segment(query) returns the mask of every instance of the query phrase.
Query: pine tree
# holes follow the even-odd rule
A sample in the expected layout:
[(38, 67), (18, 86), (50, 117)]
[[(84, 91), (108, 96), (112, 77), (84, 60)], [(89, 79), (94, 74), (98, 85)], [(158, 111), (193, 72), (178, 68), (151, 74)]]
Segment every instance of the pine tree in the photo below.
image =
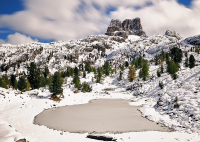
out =
[(22, 77), (19, 77), (18, 85), (18, 89), (21, 91), (25, 91), (26, 89), (27, 83), (26, 85), (26, 80), (24, 76), (20, 76)]
[(48, 66), (45, 66), (45, 69), (43, 73), (45, 78), (46, 79), (49, 73), (49, 71)]
[(193, 55), (190, 55), (189, 60), (189, 68), (193, 68), (195, 65), (195, 59)]
[(41, 76), (40, 81), (40, 87), (45, 87), (47, 83), (46, 84), (46, 80), (44, 76)]
[(16, 77), (13, 73), (10, 78), (10, 82), (11, 86), (15, 89), (17, 89), (17, 82)]
[(175, 74), (178, 70), (178, 68), (177, 63), (176, 65), (174, 61), (170, 61), (170, 59), (167, 63), (167, 72), (172, 75), (173, 74)]
[(121, 71), (124, 71), (124, 65), (121, 66)]
[(182, 60), (182, 50), (176, 47), (175, 47), (171, 49), (170, 52), (171, 56), (171, 60), (175, 62), (177, 64), (181, 62)]
[(195, 51), (198, 55), (199, 53), (199, 48), (197, 47), (195, 47)]
[(135, 74), (135, 69), (133, 67), (129, 67), (128, 78), (129, 82), (133, 82), (131, 81), (135, 80), (136, 72)]
[(5, 87), (7, 90), (10, 84), (10, 82), (8, 78), (7, 74), (6, 74), (2, 76), (2, 78), (5, 84)]
[(63, 78), (62, 80), (61, 73), (59, 72), (55, 72), (53, 76), (50, 88), (49, 88), (51, 93), (53, 93), (53, 97), (54, 96), (58, 94), (61, 94), (63, 91), (62, 87), (61, 89), (63, 82)]
[(86, 62), (85, 67), (85, 71), (88, 71), (89, 74), (91, 71), (91, 67), (89, 62)]
[(158, 65), (159, 63), (159, 58), (157, 54), (155, 57), (155, 65)]
[(82, 88), (82, 92), (91, 92), (92, 90), (92, 89), (85, 81), (82, 86), (84, 86)]
[(164, 73), (164, 68), (162, 63), (161, 66), (161, 71), (159, 72)]
[(31, 85), (32, 90), (33, 89), (36, 89), (40, 87), (40, 83), (41, 75), (39, 67), (38, 69), (35, 63), (33, 62), (32, 61), (29, 68), (28, 66), (28, 77), (27, 77)]
[(103, 74), (102, 71), (103, 73), (102, 68), (98, 67), (97, 69), (96, 82), (99, 83), (101, 82)]
[(160, 77), (161, 75), (160, 71), (158, 69), (157, 71), (157, 76)]
[(6, 86), (3, 79), (0, 77), (0, 87), (6, 88)]
[(148, 63), (149, 62), (145, 61), (144, 60), (143, 65), (139, 72), (139, 77), (143, 79), (143, 80), (147, 80), (146, 79), (149, 74), (149, 68)]
[(141, 55), (140, 55), (138, 59), (138, 67), (141, 68), (142, 68), (144, 60), (143, 62), (143, 59)]
[(110, 72), (111, 74), (111, 69), (110, 65), (108, 61), (106, 61), (103, 66), (103, 71), (106, 76), (109, 76)]
[(86, 78), (86, 73), (84, 69), (83, 74), (83, 78)]
[(80, 80), (78, 76), (79, 75), (74, 75), (73, 82), (75, 86), (75, 88), (80, 89), (81, 87)]
[(119, 76), (119, 81), (122, 80), (122, 74), (123, 74), (121, 70)]
[(79, 73), (78, 75), (79, 71), (77, 67), (75, 67), (74, 70), (74, 75), (77, 75), (78, 77)]
[(27, 78), (26, 87), (26, 91), (30, 91), (30, 84)]
[(188, 60), (189, 62), (188, 57), (186, 57), (185, 62), (185, 67), (188, 67), (189, 65)]
[(125, 62), (125, 67), (127, 68), (129, 65), (128, 61)]
[(188, 57), (188, 52), (185, 52), (185, 57)]

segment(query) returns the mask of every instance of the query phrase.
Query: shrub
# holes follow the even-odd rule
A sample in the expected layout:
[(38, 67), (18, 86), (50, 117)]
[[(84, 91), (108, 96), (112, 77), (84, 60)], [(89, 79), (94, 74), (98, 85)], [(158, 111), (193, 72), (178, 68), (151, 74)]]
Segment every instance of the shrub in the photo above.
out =
[(82, 85), (82, 92), (91, 92), (92, 90), (92, 89), (85, 81)]
[(162, 90), (164, 86), (163, 82), (159, 82), (159, 86)]
[(178, 76), (175, 72), (174, 74), (171, 74), (171, 76), (175, 81), (178, 77)]
[(161, 75), (160, 71), (158, 69), (157, 71), (157, 76), (160, 77)]

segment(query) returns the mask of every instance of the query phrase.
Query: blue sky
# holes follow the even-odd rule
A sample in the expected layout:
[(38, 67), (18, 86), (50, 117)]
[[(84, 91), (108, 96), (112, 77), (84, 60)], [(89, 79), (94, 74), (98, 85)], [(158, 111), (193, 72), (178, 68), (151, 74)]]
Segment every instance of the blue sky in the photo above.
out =
[[(123, 9), (123, 11), (119, 15), (124, 12), (131, 8), (127, 5), (132, 5), (135, 10), (139, 9), (141, 14), (142, 10), (140, 9), (146, 9), (144, 5), (148, 2), (144, 0), (144, 4), (134, 2), (130, 3), (127, 0), (126, 4), (121, 5), (117, 3), (112, 5), (108, 2), (106, 3), (90, 2), (93, 4), (85, 3), (82, 7), (79, 3), (79, 7), (77, 7), (79, 0), (76, 0), (77, 3), (73, 2), (72, 3), (68, 2), (67, 4), (72, 6), (67, 6), (68, 9), (72, 10), (79, 8), (79, 13), (73, 16), (73, 11), (70, 16), (70, 11), (66, 11), (65, 15), (58, 10), (58, 13), (54, 15), (55, 11), (52, 8), (52, 15), (49, 11), (50, 7), (55, 5), (54, 4), (50, 5), (50, 4), (44, 2), (48, 0), (43, 0), (43, 2), (36, 0), (33, 2), (28, 1), (25, 3), (26, 0), (0, 0), (0, 39), (6, 42), (9, 42), (8, 36), (16, 33), (20, 33), (22, 35), (26, 36), (30, 39), (36, 39), (40, 42), (49, 42), (57, 40), (65, 40), (84, 37), (91, 34), (102, 34), (105, 32), (106, 28), (109, 24), (110, 18), (116, 18), (123, 19), (118, 17), (116, 13)], [(175, 2), (177, 2), (180, 6), (184, 4), (185, 8), (190, 8), (192, 0), (179, 0)], [(37, 8), (39, 5), (43, 6), (43, 4), (48, 6), (44, 10)], [(62, 7), (62, 3), (58, 1), (57, 8)], [(83, 24), (76, 26), (72, 24), (79, 22)], [(66, 27), (70, 26), (67, 30), (64, 26), (66, 23)], [(59, 29), (57, 27), (63, 27), (63, 34), (61, 28)], [(37, 26), (41, 25), (40, 26), (37, 32)], [(36, 25), (31, 26), (32, 23), (37, 24)], [(150, 0), (150, 3), (153, 3), (153, 0)], [(25, 18), (23, 19), (20, 22), (20, 18)], [(152, 5), (145, 5), (147, 7)], [(41, 11), (42, 16), (39, 15)], [(108, 7), (105, 5), (111, 5)], [(21, 11), (24, 14), (20, 14)], [(33, 14), (35, 17), (31, 17)], [(100, 23), (102, 26), (98, 26)], [(93, 11), (91, 14), (90, 10)], [(27, 21), (24, 20), (26, 17)], [(134, 16), (130, 18), (135, 18)], [(28, 22), (33, 20), (33, 22)], [(52, 30), (55, 28), (55, 31)], [(22, 15), (26, 15), (23, 17)], [(69, 18), (71, 15), (71, 19)], [(47, 14), (44, 13), (47, 12)]]

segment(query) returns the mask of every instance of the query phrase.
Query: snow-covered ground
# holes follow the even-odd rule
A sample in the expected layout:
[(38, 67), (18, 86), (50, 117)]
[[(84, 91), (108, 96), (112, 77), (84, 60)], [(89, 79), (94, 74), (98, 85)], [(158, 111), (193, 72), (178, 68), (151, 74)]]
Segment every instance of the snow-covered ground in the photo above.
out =
[[(171, 76), (167, 73), (162, 74), (161, 77), (157, 77), (156, 72), (159, 67), (151, 63), (149, 73), (151, 80), (143, 81), (138, 78), (138, 74), (139, 70), (137, 70), (136, 80), (132, 82), (128, 82), (127, 77), (128, 69), (123, 70), (123, 79), (120, 81), (116, 80), (119, 76), (119, 68), (117, 68), (117, 74), (104, 78), (103, 84), (98, 84), (92, 81), (93, 73), (87, 74), (87, 78), (81, 78), (81, 82), (87, 81), (92, 87), (92, 92), (88, 93), (84, 93), (80, 92), (75, 95), (73, 86), (71, 83), (72, 78), (67, 78), (67, 84), (63, 84), (64, 98), (61, 102), (55, 102), (49, 99), (51, 94), (47, 88), (41, 88), (37, 90), (33, 90), (22, 93), (16, 90), (0, 88), (0, 142), (6, 142), (15, 141), (24, 137), (31, 142), (51, 142), (78, 141), (85, 142), (96, 141), (86, 138), (87, 134), (80, 134), (64, 132), (50, 129), (44, 126), (33, 125), (33, 121), (34, 117), (45, 109), (61, 106), (87, 103), (93, 99), (101, 99), (114, 98), (127, 99), (131, 100), (130, 105), (143, 106), (140, 110), (143, 117), (153, 121), (161, 123), (175, 130), (175, 132), (134, 132), (119, 134), (106, 134), (116, 137), (118, 142), (129, 142), (155, 141), (164, 142), (189, 141), (196, 142), (200, 141), (200, 83), (199, 79), (200, 73), (200, 66), (196, 66), (192, 69), (184, 67), (185, 56), (178, 73), (178, 79), (172, 80)], [(167, 53), (173, 46), (180, 46), (181, 50), (188, 51), (194, 45), (190, 45), (183, 40), (178, 40), (177, 38), (164, 35), (156, 35), (146, 38), (142, 38), (135, 36), (131, 36), (125, 41), (119, 37), (109, 37), (103, 35), (91, 36), (81, 40), (67, 41), (62, 41), (45, 44), (41, 43), (36, 43), (16, 45), (3, 45), (0, 49), (0, 64), (11, 65), (7, 72), (8, 75), (15, 74), (26, 73), (26, 65), (33, 61), (41, 68), (48, 66), (51, 74), (58, 70), (64, 70), (69, 66), (74, 67), (88, 59), (94, 62), (94, 67), (102, 66), (106, 60), (112, 62), (112, 69), (117, 65), (124, 64), (124, 61), (131, 61), (130, 58), (132, 59), (141, 55), (149, 61), (153, 59), (155, 55), (159, 55), (163, 49)], [(77, 58), (77, 63), (72, 62), (65, 58), (76, 55), (80, 55)], [(198, 64), (200, 60), (200, 55), (190, 51), (188, 55), (193, 54)], [(160, 90), (159, 82), (163, 82), (164, 88)], [(106, 88), (115, 88), (115, 90), (109, 91), (102, 90)], [(21, 60), (19, 69), (16, 64), (11, 66)], [(104, 49), (106, 56), (101, 57)], [(178, 108), (174, 107), (176, 102), (179, 106)], [(0, 75), (5, 74), (5, 72), (0, 72)], [(166, 69), (166, 64), (163, 65)], [(15, 65), (16, 70), (13, 69)], [(132, 88), (129, 90), (126, 88)], [(51, 56), (52, 51), (53, 55)]]
[[(0, 137), (1, 142), (8, 142), (18, 139), (23, 137), (19, 136), (18, 132), (24, 137), (31, 142), (54, 142), (58, 141), (62, 142), (66, 141), (81, 141), (83, 142), (96, 141), (86, 138), (87, 134), (80, 134), (64, 132), (50, 129), (44, 126), (33, 125), (33, 121), (34, 117), (45, 109), (61, 106), (88, 103), (90, 100), (95, 99), (114, 98), (131, 99), (130, 105), (144, 105), (140, 111), (149, 119), (163, 123), (166, 125), (176, 123), (177, 119), (172, 119), (167, 115), (162, 114), (158, 111), (154, 109), (153, 105), (155, 105), (156, 101), (155, 97), (156, 93), (150, 95), (145, 97), (140, 96), (134, 97), (132, 92), (126, 91), (125, 85), (128, 85), (126, 77), (127, 69), (124, 72), (124, 80), (123, 80), (117, 84), (116, 83), (117, 74), (112, 77), (106, 77), (103, 82), (103, 84), (92, 83), (91, 80), (93, 73), (87, 74), (86, 80), (84, 77), (81, 81), (85, 81), (89, 82), (92, 86), (93, 90), (91, 93), (81, 93), (74, 94), (72, 88), (69, 88), (70, 83), (63, 85), (64, 93), (65, 98), (60, 102), (55, 102), (49, 99), (50, 95), (49, 89), (42, 88), (38, 90), (34, 90), (21, 94), (15, 90), (10, 89), (8, 90), (0, 88), (0, 100), (1, 104), (0, 113), (0, 122), (5, 121), (11, 125), (13, 129), (18, 131), (9, 137), (13, 138), (12, 140), (8, 139), (4, 139)], [(166, 133), (168, 132), (134, 132), (119, 134), (106, 134), (117, 138), (117, 141), (127, 141), (125, 142), (134, 141), (138, 142), (145, 141), (152, 141), (167, 142), (169, 141), (174, 142), (179, 141), (183, 142), (186, 141), (199, 142), (200, 136), (196, 133), (189, 133), (181, 129), (180, 131), (172, 132)], [(102, 90), (106, 88), (115, 88), (115, 90), (106, 92)], [(151, 73), (155, 70), (156, 66), (150, 69)], [(158, 79), (155, 79), (155, 81), (157, 84)], [(163, 79), (166, 76), (168, 75), (163, 75)]]

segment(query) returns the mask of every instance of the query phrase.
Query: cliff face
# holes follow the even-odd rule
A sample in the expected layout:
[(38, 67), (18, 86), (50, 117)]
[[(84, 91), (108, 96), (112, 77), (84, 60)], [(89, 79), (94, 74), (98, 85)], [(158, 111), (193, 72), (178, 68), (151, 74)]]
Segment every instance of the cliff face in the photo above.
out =
[(192, 45), (199, 46), (200, 46), (200, 35), (196, 35), (198, 36), (189, 37), (185, 39), (185, 42)]
[(128, 19), (124, 20), (121, 24), (121, 21), (117, 19), (117, 20), (112, 19), (110, 25), (107, 29), (107, 32), (104, 34), (111, 36), (120, 36), (127, 39), (128, 35), (132, 35), (145, 36), (146, 38), (146, 33), (143, 31), (140, 18), (136, 18), (134, 19)]
[(169, 36), (177, 38), (179, 40), (183, 39), (182, 38), (178, 33), (171, 29), (168, 29), (165, 33), (166, 36)]

